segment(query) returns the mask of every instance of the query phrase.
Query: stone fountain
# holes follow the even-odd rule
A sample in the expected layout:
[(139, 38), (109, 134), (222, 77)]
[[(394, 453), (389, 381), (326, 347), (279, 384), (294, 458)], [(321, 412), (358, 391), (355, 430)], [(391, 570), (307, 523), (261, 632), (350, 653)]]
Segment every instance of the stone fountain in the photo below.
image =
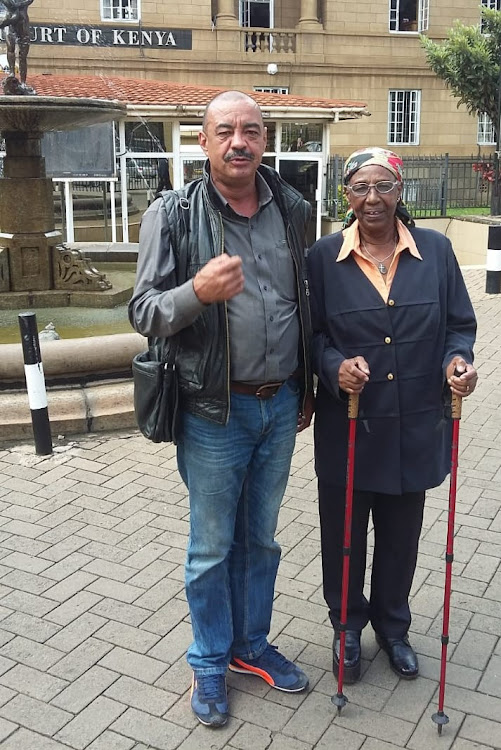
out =
[[(45, 131), (73, 129), (123, 117), (126, 110), (124, 105), (108, 100), (38, 96), (26, 82), (29, 29), (26, 0), (2, 0), (8, 12), (0, 26), (7, 27), (7, 54), (11, 73), (3, 82), (4, 95), (0, 97), (0, 130), (5, 140), (4, 175), (0, 180), (0, 309), (20, 310), (31, 307), (106, 306), (97, 300), (114, 292), (109, 282), (79, 251), (62, 246), (60, 232), (55, 229), (52, 180), (47, 178), (41, 150), (41, 139)], [(44, 342), (41, 346), (46, 376), (55, 387), (49, 397), (49, 409), (53, 432), (83, 432), (134, 425), (130, 363), (133, 355), (145, 347), (145, 340), (135, 333)], [(21, 344), (0, 345), (0, 437), (7, 440), (29, 437), (32, 430), (25, 390)], [(14, 74), (18, 47), (20, 81)]]
[[(46, 177), (44, 161), (41, 150), (41, 141), (44, 131), (67, 130), (124, 117), (125, 106), (110, 100), (39, 96), (26, 82), (29, 41), (29, 25), (26, 0), (5, 0), (7, 15), (0, 25), (8, 28), (6, 39), (8, 59), (11, 73), (3, 82), (4, 95), (0, 97), (0, 129), (5, 141), (4, 176), (0, 181), (0, 306), (9, 308), (30, 307), (64, 306), (69, 304), (92, 305), (95, 295), (109, 292), (112, 284), (100, 273), (76, 250), (63, 247), (61, 233), (55, 229), (52, 180)], [(20, 80), (14, 75), (16, 43), (19, 53)]]

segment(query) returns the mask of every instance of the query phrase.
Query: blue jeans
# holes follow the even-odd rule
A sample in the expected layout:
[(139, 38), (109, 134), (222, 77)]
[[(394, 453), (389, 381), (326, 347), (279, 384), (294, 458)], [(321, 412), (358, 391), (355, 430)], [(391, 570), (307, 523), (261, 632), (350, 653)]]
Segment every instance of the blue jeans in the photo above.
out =
[(203, 674), (225, 674), (232, 654), (244, 658), (256, 658), (265, 650), (270, 626), (275, 582), (281, 551), (274, 539), (280, 504), (287, 484), (295, 439), (299, 406), (298, 382), (290, 378), (272, 399), (260, 400), (254, 396), (232, 393), (229, 423), (225, 427), (188, 413), (183, 414), (182, 437), (178, 445), (178, 464), (181, 475), (189, 490), (190, 504), (190, 532), (186, 564), (186, 592), (189, 605), (194, 639), (187, 656), (190, 666)]

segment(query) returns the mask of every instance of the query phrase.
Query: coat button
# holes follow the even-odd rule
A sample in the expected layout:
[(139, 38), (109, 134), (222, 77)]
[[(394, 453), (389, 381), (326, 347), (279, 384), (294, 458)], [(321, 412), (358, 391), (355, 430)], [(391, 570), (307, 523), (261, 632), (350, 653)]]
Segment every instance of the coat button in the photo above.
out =
[(389, 299), (388, 301), (388, 305), (390, 306), (394, 306), (395, 305), (395, 301), (393, 299)]
[(390, 344), (391, 342), (391, 337), (387, 336), (384, 340), (386, 344)]
[(392, 380), (394, 379), (394, 376), (391, 372), (387, 374), (387, 379), (391, 381)]

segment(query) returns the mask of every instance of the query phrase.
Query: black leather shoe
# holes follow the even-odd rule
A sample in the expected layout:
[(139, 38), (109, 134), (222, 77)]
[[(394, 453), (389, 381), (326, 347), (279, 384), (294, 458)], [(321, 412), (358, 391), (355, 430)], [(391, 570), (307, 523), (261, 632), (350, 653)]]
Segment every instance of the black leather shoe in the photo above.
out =
[[(354, 684), (360, 678), (361, 668), (361, 660), (360, 631), (346, 630), (344, 661), (344, 682), (347, 684)], [(338, 678), (339, 668), (340, 636), (340, 631), (335, 631), (333, 647), (333, 672), (335, 677)]]
[(410, 644), (407, 635), (403, 638), (386, 638), (376, 633), (376, 640), (379, 646), (387, 653), (392, 670), (401, 677), (405, 679), (415, 679), (418, 675), (419, 669), (417, 656)]

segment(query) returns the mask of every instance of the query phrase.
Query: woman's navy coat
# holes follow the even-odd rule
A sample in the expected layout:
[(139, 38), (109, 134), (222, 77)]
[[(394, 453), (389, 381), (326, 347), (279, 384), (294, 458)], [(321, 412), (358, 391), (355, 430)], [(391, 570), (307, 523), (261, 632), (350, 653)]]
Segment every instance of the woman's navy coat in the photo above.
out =
[(351, 255), (343, 262), (335, 263), (343, 241), (342, 232), (321, 238), (310, 250), (308, 260), (314, 340), (313, 348), (314, 368), (319, 378), (315, 423), (315, 460), (318, 479), (337, 485), (345, 485), (347, 444), (347, 396), (338, 388), (338, 370), (343, 359), (362, 355), (369, 364), (371, 376), (360, 397), (355, 460), (355, 489), (392, 494), (421, 491), (440, 484), (450, 470), (451, 432), (450, 391), (445, 381), (445, 368), (456, 354), (472, 363), (476, 328), (475, 315), (449, 239), (434, 230), (412, 228), (411, 232), (423, 260), (419, 260), (406, 251), (401, 254), (387, 304)]

